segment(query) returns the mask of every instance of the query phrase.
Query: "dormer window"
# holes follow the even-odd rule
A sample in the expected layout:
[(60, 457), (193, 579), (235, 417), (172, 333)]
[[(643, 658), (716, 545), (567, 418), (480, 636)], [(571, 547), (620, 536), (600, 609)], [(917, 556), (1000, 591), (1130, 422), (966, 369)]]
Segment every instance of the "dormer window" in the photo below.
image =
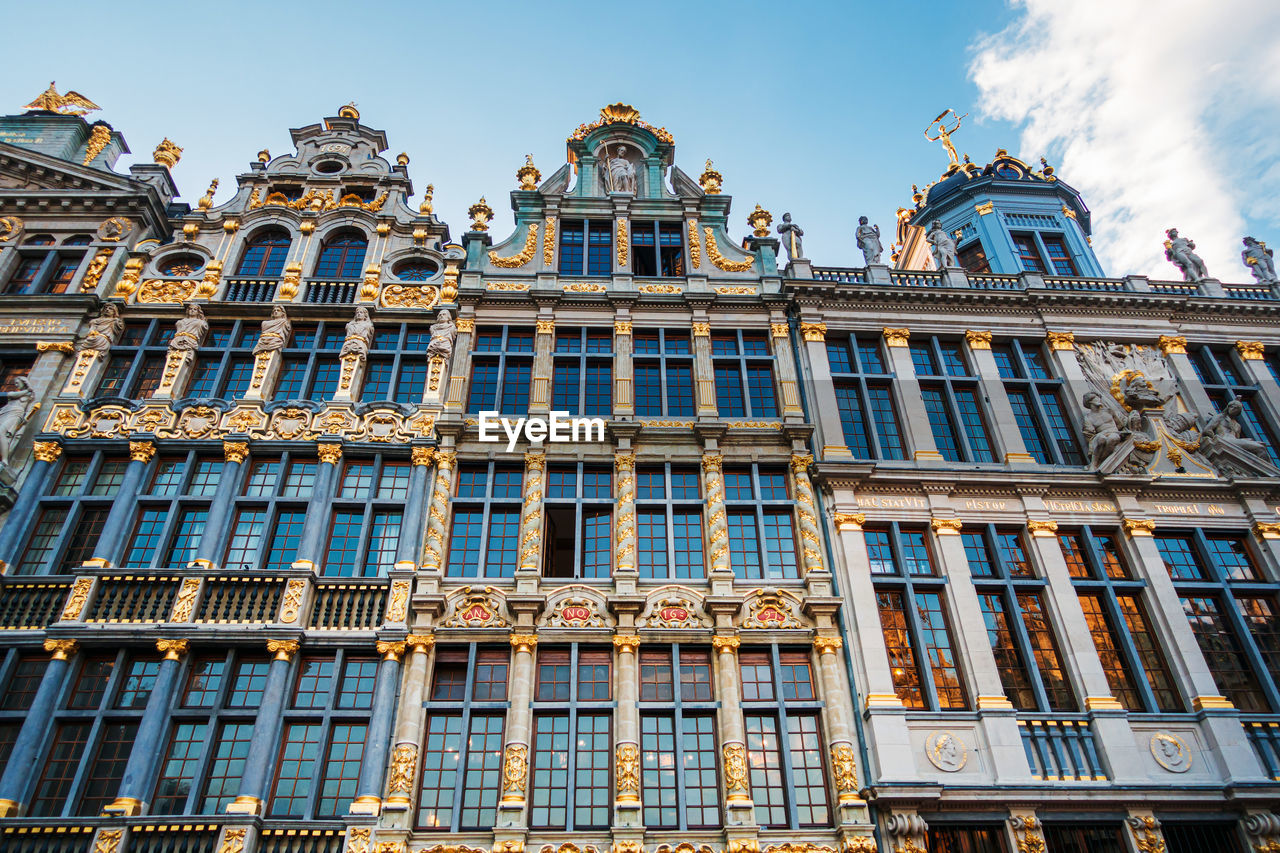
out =
[(632, 266), (635, 276), (657, 276), (676, 277), (685, 275), (682, 229), (681, 222), (636, 221), (632, 223)]
[(326, 279), (352, 280), (360, 278), (367, 249), (367, 240), (364, 235), (353, 231), (344, 231), (335, 235), (324, 245), (315, 269), (315, 277)]
[(235, 275), (257, 278), (277, 278), (282, 274), (291, 242), (288, 233), (282, 229), (267, 229), (256, 234), (249, 240), (245, 251)]

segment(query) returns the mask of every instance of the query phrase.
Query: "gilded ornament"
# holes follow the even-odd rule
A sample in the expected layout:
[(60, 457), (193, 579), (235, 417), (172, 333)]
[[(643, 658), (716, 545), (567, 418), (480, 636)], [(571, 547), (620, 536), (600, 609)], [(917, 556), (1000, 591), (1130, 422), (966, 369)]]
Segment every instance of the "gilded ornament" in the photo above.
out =
[(177, 661), (188, 652), (190, 641), (186, 639), (160, 639), (156, 641), (156, 650), (164, 655), (164, 659)]
[(48, 88), (29, 104), (25, 105), (20, 109), (52, 112), (61, 115), (82, 116), (92, 111), (97, 111), (101, 108), (79, 93), (69, 90), (64, 94), (59, 94), (56, 89), (56, 82), (51, 82)]
[(699, 178), (699, 183), (704, 193), (708, 195), (720, 194), (723, 179), (721, 173), (714, 169), (712, 159), (707, 159), (705, 165), (704, 171)]
[(509, 639), (510, 644), (514, 647), (517, 652), (531, 652), (538, 642), (537, 636), (530, 634), (512, 634)]
[(385, 660), (395, 661), (399, 661), (406, 651), (407, 644), (403, 641), (377, 641), (376, 646), (376, 650), (378, 654), (382, 655)]
[(61, 621), (76, 621), (80, 620), (93, 584), (93, 579), (89, 577), (81, 577), (76, 579), (71, 590), (67, 601), (60, 616)]
[(1050, 520), (1038, 520), (1032, 519), (1027, 521), (1027, 528), (1033, 537), (1055, 537), (1058, 526), (1056, 521)]
[(196, 577), (186, 577), (183, 581), (176, 598), (168, 621), (175, 623), (190, 622), (200, 585), (200, 579)]
[(629, 263), (629, 254), (628, 227), (626, 219), (619, 219), (616, 223), (616, 249), (617, 263), (619, 268), (625, 268)]
[(123, 837), (123, 830), (119, 829), (113, 830), (102, 829), (98, 831), (94, 844), (93, 853), (115, 853), (120, 845)]
[(1153, 816), (1133, 816), (1126, 819), (1132, 833), (1135, 847), (1139, 853), (1166, 853), (1166, 843), (1158, 833), (1161, 825)]
[(87, 166), (104, 150), (111, 141), (112, 133), (110, 128), (104, 124), (97, 124), (93, 128), (86, 146), (86, 154), (81, 165)]
[(832, 764), (838, 793), (842, 801), (848, 801), (851, 794), (853, 799), (858, 799), (858, 782), (855, 753), (851, 744), (845, 743), (835, 743), (830, 748)]
[(877, 848), (874, 837), (870, 836), (861, 835), (847, 837), (844, 841), (841, 849), (843, 853), (877, 853)]
[(948, 731), (934, 731), (925, 740), (925, 754), (929, 761), (936, 767), (944, 772), (958, 772), (967, 764), (968, 751), (966, 744), (955, 733)]
[(821, 321), (814, 323), (800, 323), (800, 329), (804, 340), (810, 342), (824, 342), (827, 331), (827, 325)]
[(683, 293), (683, 289), (678, 285), (663, 283), (657, 284), (642, 284), (637, 286), (637, 291), (643, 294), (666, 295)]
[(519, 189), (525, 191), (532, 191), (537, 189), (537, 185), (541, 178), (541, 173), (534, 164), (531, 154), (527, 154), (525, 163), (518, 170), (516, 174)]
[(893, 328), (885, 327), (882, 332), (888, 347), (907, 347), (910, 335), (909, 329), (903, 328)]
[(640, 784), (639, 775), (639, 749), (636, 743), (620, 743), (616, 748), (615, 758), (616, 788), (618, 801), (634, 801), (639, 799)]
[(386, 622), (402, 622), (406, 621), (408, 600), (411, 584), (408, 580), (393, 582), (386, 612)]
[(790, 461), (791, 470), (796, 474), (807, 474), (809, 467), (814, 463), (814, 458), (812, 454), (793, 454)]
[(735, 653), (741, 644), (740, 638), (732, 636), (717, 636), (712, 639), (713, 648), (720, 654), (730, 654)]
[(406, 642), (412, 651), (416, 653), (424, 653), (435, 645), (435, 639), (433, 635), (417, 634), (409, 634), (406, 638)]
[(1065, 351), (1074, 350), (1075, 344), (1074, 333), (1069, 331), (1065, 332), (1051, 332), (1047, 333), (1046, 337), (1051, 350), (1058, 351)]
[(360, 301), (372, 301), (376, 300), (380, 283), (381, 269), (380, 265), (371, 265), (365, 269), (359, 292), (359, 297)]
[(758, 291), (754, 286), (740, 285), (738, 286), (718, 286), (714, 287), (714, 292), (718, 295), (725, 295), (729, 296), (736, 295), (755, 295)]
[(87, 292), (96, 290), (113, 254), (113, 250), (108, 248), (99, 248), (87, 267), (82, 277), (81, 290)]
[(146, 463), (150, 461), (154, 456), (156, 451), (156, 447), (154, 443), (149, 441), (130, 441), (129, 446), (130, 460)]
[(760, 849), (756, 838), (740, 838), (729, 840), (727, 849), (728, 853), (760, 853)]
[(303, 578), (291, 578), (288, 583), (281, 604), (280, 621), (285, 624), (294, 624), (298, 618), (302, 599), (307, 587), (307, 581)]
[(692, 333), (694, 337), (709, 337), (711, 333), (710, 324), (706, 322), (692, 322), (691, 327)]
[(743, 619), (741, 627), (745, 629), (798, 629), (804, 627), (800, 620), (795, 616), (796, 608), (800, 602), (795, 595), (784, 590), (768, 592), (759, 589), (754, 591), (750, 603), (747, 608), (749, 614)]
[(689, 247), (688, 249), (692, 268), (696, 269), (700, 268), (701, 258), (701, 246), (698, 234), (698, 224), (696, 219), (690, 219), (688, 222), (688, 239)]
[(284, 275), (278, 290), (278, 299), (285, 301), (292, 301), (296, 296), (301, 286), (301, 265), (295, 262), (285, 265)]
[(1038, 819), (1032, 815), (1014, 816), (1009, 819), (1009, 825), (1017, 841), (1017, 847), (1018, 853), (1046, 853), (1045, 840)]
[(760, 204), (757, 204), (752, 212), (747, 217), (747, 223), (754, 229), (753, 233), (755, 237), (760, 238), (769, 237), (769, 226), (773, 220), (770, 212), (762, 208)]
[(526, 790), (528, 746), (524, 744), (512, 743), (505, 748), (503, 774), (504, 794), (516, 794), (521, 801)]
[(632, 840), (617, 840), (613, 844), (611, 853), (644, 853), (643, 845), (640, 841)]
[(764, 853), (837, 853), (834, 849), (829, 846), (816, 844), (812, 842), (784, 842), (782, 843), (772, 844), (765, 848)]
[(818, 636), (813, 641), (813, 645), (816, 651), (820, 654), (835, 654), (843, 647), (843, 642), (841, 638), (837, 637), (826, 637)]
[(941, 536), (946, 535), (959, 535), (963, 525), (961, 520), (956, 518), (933, 518), (930, 523), (935, 535)]
[(492, 853), (524, 853), (525, 847), (524, 842), (519, 839), (508, 839), (510, 840), (496, 841), (492, 849)]
[(837, 528), (841, 530), (850, 529), (860, 529), (865, 522), (866, 518), (865, 513), (845, 513), (837, 512), (833, 514), (833, 521)]
[(411, 464), (415, 466), (425, 466), (430, 465), (434, 457), (435, 449), (431, 447), (426, 447), (416, 446), (411, 449)]
[(488, 230), (490, 220), (493, 215), (493, 211), (482, 196), (478, 203), (474, 204), (469, 208), (467, 213), (472, 219), (471, 227), (473, 231), (483, 232)]
[(298, 641), (294, 640), (273, 640), (267, 640), (267, 652), (274, 655), (274, 659), (286, 662), (290, 661), (293, 655), (297, 653), (300, 645)]
[(994, 203), (989, 201), (986, 203), (975, 205), (975, 210), (980, 216), (984, 216), (994, 212)]
[(1186, 354), (1186, 350), (1187, 342), (1185, 336), (1172, 336), (1162, 335), (1158, 338), (1157, 345), (1163, 355), (1168, 356), (1174, 354)]
[(435, 306), (440, 300), (441, 294), (438, 288), (434, 286), (411, 286), (396, 284), (389, 284), (380, 291), (379, 302), (383, 307), (394, 308), (429, 309)]
[(336, 465), (342, 457), (342, 445), (335, 443), (324, 443), (317, 445), (317, 456), (320, 462), (332, 464)]
[(723, 756), (723, 771), (726, 790), (730, 802), (741, 802), (749, 799), (749, 787), (745, 748), (742, 743), (733, 742), (724, 744), (722, 752)]
[(371, 832), (371, 828), (365, 827), (349, 827), (347, 831), (346, 845), (344, 853), (369, 853)]
[(6, 242), (17, 234), (23, 227), (23, 222), (18, 216), (5, 216), (0, 218), (0, 243)]
[(529, 282), (495, 282), (486, 282), (486, 290), (492, 292), (527, 292), (532, 288)]
[(1185, 741), (1175, 734), (1165, 731), (1155, 733), (1150, 739), (1149, 749), (1153, 757), (1160, 766), (1171, 773), (1185, 773), (1191, 768), (1193, 758), (1191, 750)]
[(1247, 360), (1261, 360), (1264, 356), (1264, 346), (1261, 342), (1253, 341), (1236, 341), (1236, 347), (1242, 359)]
[(61, 445), (56, 441), (35, 441), (33, 444), (33, 455), (36, 460), (42, 462), (54, 462), (60, 457), (62, 450)]
[(614, 324), (614, 331), (615, 335), (631, 335), (633, 332), (633, 326), (632, 321), (628, 319), (629, 320), (616, 320)]
[(750, 257), (743, 261), (730, 261), (721, 255), (712, 227), (703, 228), (706, 244), (706, 249), (708, 257), (717, 268), (729, 272), (745, 272), (750, 270), (756, 261), (754, 256)]
[(966, 340), (971, 350), (990, 350), (992, 343), (992, 333), (988, 331), (967, 330), (965, 334)]
[(78, 644), (76, 640), (62, 639), (46, 639), (43, 643), (43, 647), (46, 652), (50, 652), (53, 660), (67, 660), (69, 656), (75, 653)]
[(193, 298), (198, 284), (192, 280), (175, 281), (171, 280), (153, 279), (142, 283), (138, 295), (137, 302), (147, 304), (180, 304)]
[(175, 167), (179, 161), (183, 151), (183, 149), (179, 147), (165, 136), (153, 151), (153, 158), (154, 162), (167, 168), (171, 169)]
[(219, 179), (215, 178), (211, 182), (206, 192), (197, 202), (197, 207), (199, 210), (206, 211), (212, 207), (214, 195), (219, 185)]
[(238, 464), (244, 462), (248, 455), (249, 448), (247, 442), (224, 441), (223, 445), (225, 461)]
[(1153, 536), (1156, 525), (1153, 519), (1123, 519), (1123, 525), (1126, 532), (1130, 537), (1147, 536)]
[(433, 211), (433, 202), (434, 184), (428, 184), (424, 192), (423, 200), (420, 204), (419, 209), (420, 214), (426, 216), (432, 215)]
[(562, 286), (563, 292), (598, 293), (604, 293), (608, 291), (608, 286), (602, 283), (586, 282), (576, 282), (572, 283), (567, 283)]
[(630, 653), (634, 653), (640, 645), (641, 641), (638, 636), (617, 636), (613, 637), (613, 645), (621, 652)]

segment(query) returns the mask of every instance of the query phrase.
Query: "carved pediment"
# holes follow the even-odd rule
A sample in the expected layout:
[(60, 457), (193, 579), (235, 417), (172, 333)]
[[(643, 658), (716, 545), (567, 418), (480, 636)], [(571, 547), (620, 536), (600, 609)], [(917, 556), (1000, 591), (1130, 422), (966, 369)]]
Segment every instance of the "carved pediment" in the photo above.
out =
[(505, 616), (505, 600), (500, 592), (489, 586), (483, 588), (464, 586), (447, 596), (448, 617), (441, 623), (441, 627), (469, 628), (505, 628), (509, 623)]
[(597, 628), (610, 627), (613, 623), (608, 614), (606, 601), (601, 593), (585, 585), (574, 584), (554, 590), (548, 593), (546, 610), (539, 624), (544, 627), (559, 628)]
[(702, 597), (691, 589), (680, 586), (666, 586), (650, 592), (641, 616), (635, 621), (638, 628), (686, 629), (709, 628), (714, 624), (703, 610)]
[(774, 590), (756, 589), (749, 593), (744, 603), (745, 614), (739, 626), (744, 629), (800, 629), (813, 626), (810, 622), (801, 616), (801, 599), (796, 595), (786, 590)]

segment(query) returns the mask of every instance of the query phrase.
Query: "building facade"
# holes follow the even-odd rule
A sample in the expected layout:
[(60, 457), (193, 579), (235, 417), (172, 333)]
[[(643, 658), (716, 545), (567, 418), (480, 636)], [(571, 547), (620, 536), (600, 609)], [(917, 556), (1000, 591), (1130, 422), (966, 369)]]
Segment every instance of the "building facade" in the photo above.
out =
[[(92, 103), (49, 89), (25, 114), (0, 118), (0, 438), (8, 514), (0, 533), (0, 833), (5, 849), (42, 853), (339, 853), (865, 853), (1280, 849), (1280, 628), (1280, 474), (1277, 297), (1270, 286), (1105, 278), (1088, 244), (1088, 211), (1071, 187), (1002, 153), (986, 168), (957, 163), (900, 213), (896, 266), (815, 267), (796, 233), (756, 205), (739, 239), (712, 163), (695, 179), (676, 165), (674, 137), (618, 103), (568, 136), (566, 162), (546, 179), (530, 160), (517, 170), (511, 234), (490, 235), (493, 208), (481, 197), (458, 244), (433, 212), (430, 186), (414, 205), (407, 161), (351, 107), (293, 133), (294, 153), (260, 152), (221, 203), (216, 181), (193, 206), (175, 201), (173, 143), (125, 177), (111, 170), (125, 140), (76, 113)], [(956, 251), (929, 262), (934, 219)]]

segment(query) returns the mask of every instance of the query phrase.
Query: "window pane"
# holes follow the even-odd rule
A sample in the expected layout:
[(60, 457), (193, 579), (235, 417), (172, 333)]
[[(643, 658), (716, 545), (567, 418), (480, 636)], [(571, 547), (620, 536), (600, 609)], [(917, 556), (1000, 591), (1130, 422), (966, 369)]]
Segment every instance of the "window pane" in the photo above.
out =
[(784, 827), (788, 824), (785, 801), (786, 787), (783, 776), (783, 769), (779, 750), (780, 746), (776, 719), (768, 716), (749, 715), (744, 717), (750, 790), (754, 804), (756, 822), (763, 827)]

